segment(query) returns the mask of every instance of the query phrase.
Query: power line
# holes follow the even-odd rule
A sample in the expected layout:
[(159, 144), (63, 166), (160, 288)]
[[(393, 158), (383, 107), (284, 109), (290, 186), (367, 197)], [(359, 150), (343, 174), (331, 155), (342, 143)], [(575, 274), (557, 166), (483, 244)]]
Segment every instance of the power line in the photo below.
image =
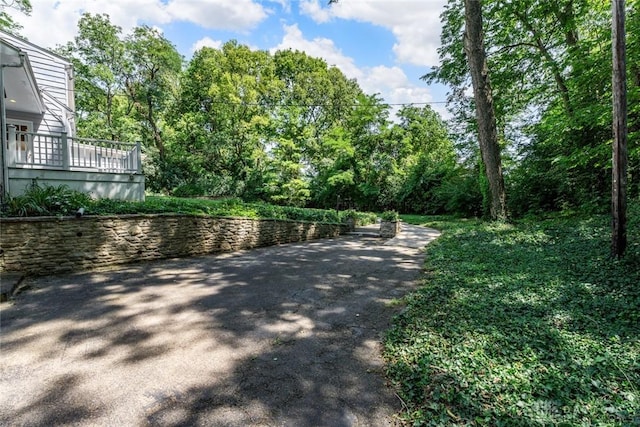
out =
[[(333, 106), (350, 107), (362, 107), (364, 104), (345, 104), (323, 103), (313, 104), (299, 103), (256, 102), (234, 102), (211, 100), (211, 104), (218, 104), (234, 106), (252, 106), (275, 107), (329, 107)], [(399, 106), (429, 105), (442, 104), (447, 104), (448, 101), (422, 101), (420, 102), (407, 102), (385, 103), (383, 102), (380, 104), (392, 107)], [(91, 93), (86, 91), (80, 91), (72, 89), (68, 89), (54, 88), (58, 91), (64, 91), (78, 94), (91, 95)], [(124, 93), (115, 93), (110, 96), (115, 97), (131, 99), (131, 97)], [(55, 89), (50, 86), (43, 86), (41, 87)]]

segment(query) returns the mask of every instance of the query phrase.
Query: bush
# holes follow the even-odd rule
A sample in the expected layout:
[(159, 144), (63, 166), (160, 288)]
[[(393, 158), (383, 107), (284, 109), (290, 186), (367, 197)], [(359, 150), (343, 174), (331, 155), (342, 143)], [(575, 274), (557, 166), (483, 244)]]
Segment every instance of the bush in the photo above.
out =
[(367, 212), (360, 212), (353, 209), (343, 211), (339, 212), (339, 216), (340, 222), (346, 222), (347, 218), (351, 218), (355, 220), (355, 226), (362, 226), (370, 224), (375, 223), (377, 219), (377, 215), (375, 213)]
[(74, 215), (79, 209), (90, 205), (94, 202), (89, 195), (72, 189), (65, 185), (56, 187), (47, 185), (40, 186), (37, 181), (28, 187), (24, 194), (16, 197), (8, 198), (5, 211), (3, 209), (3, 216), (11, 216), (24, 217), (35, 216)]
[(381, 218), (383, 221), (387, 221), (396, 222), (399, 220), (399, 215), (397, 211), (391, 210), (390, 211), (386, 211), (382, 213)]
[[(92, 200), (88, 195), (72, 190), (65, 186), (57, 187), (41, 186), (34, 185), (26, 194), (9, 200), (3, 216), (23, 216), (72, 215), (81, 207), (85, 208), (85, 215), (109, 215), (173, 213), (193, 215), (220, 216), (303, 221), (326, 223), (341, 223), (345, 214), (332, 210), (315, 209), (273, 205), (265, 203), (247, 203), (238, 198), (203, 199), (160, 196), (148, 196), (144, 202), (132, 202), (106, 199)], [(352, 211), (348, 215), (355, 215), (356, 223), (362, 225), (375, 222), (375, 214)]]

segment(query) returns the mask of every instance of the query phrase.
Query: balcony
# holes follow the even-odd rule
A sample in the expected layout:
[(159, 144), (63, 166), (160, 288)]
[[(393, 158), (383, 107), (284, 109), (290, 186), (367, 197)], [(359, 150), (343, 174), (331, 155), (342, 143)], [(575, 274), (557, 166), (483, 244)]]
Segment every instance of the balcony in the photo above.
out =
[(69, 137), (65, 133), (54, 135), (16, 131), (15, 127), (10, 125), (8, 131), (8, 147), (7, 154), (9, 167), (40, 169), (49, 169), (69, 171), (87, 171), (138, 174), (142, 173), (140, 143), (130, 143), (105, 140)]
[(7, 166), (8, 188), (10, 196), (22, 194), (32, 183), (37, 182), (54, 186), (63, 185), (89, 194), (96, 198), (106, 198), (136, 201), (144, 200), (144, 176), (142, 172), (141, 144), (105, 140), (71, 137), (63, 133), (56, 135), (19, 131), (13, 125), (9, 125), (7, 133)]

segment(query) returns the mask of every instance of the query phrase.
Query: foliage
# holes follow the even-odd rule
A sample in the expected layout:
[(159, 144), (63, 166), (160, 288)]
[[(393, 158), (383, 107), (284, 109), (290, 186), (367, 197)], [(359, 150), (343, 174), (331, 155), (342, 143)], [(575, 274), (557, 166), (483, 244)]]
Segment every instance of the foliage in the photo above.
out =
[[(519, 222), (515, 225), (491, 224), (464, 220), (454, 221), (441, 218), (421, 222), (444, 230), (441, 238), (427, 248), (426, 270), (428, 274), (422, 287), (405, 298), (406, 308), (395, 320), (384, 343), (389, 376), (400, 389), (399, 394), (407, 406), (402, 418), (409, 425), (636, 425), (640, 422), (640, 292), (640, 242), (632, 239), (626, 257), (616, 262), (609, 258), (609, 221), (607, 217), (580, 218), (557, 216), (551, 219)], [(631, 205), (629, 236), (640, 236), (640, 201)], [(424, 218), (412, 217), (415, 222)]]
[(117, 214), (183, 213), (193, 215), (226, 216), (269, 219), (294, 220), (333, 223), (341, 222), (338, 213), (334, 211), (271, 205), (264, 203), (246, 203), (237, 198), (209, 199), (194, 199), (160, 196), (148, 196), (145, 202), (126, 202), (109, 200), (105, 199), (96, 201), (87, 213), (100, 215)]
[[(178, 213), (191, 215), (224, 216), (269, 219), (292, 220), (332, 223), (341, 223), (341, 216), (337, 211), (271, 205), (264, 203), (246, 203), (237, 198), (207, 199), (182, 198), (161, 196), (148, 196), (144, 202), (134, 202), (106, 199), (93, 200), (88, 195), (72, 190), (65, 186), (55, 187), (34, 185), (25, 195), (9, 199), (7, 209), (3, 216), (29, 216), (74, 215), (80, 207), (85, 208), (85, 215), (155, 214), (166, 213)], [(370, 218), (372, 214), (356, 213), (359, 218)]]
[[(542, 0), (485, 0), (483, 4), (484, 29), (499, 132), (505, 151), (505, 162), (512, 162), (505, 172), (511, 212), (517, 215), (569, 208), (597, 212), (607, 209), (610, 201), (611, 123), (611, 19), (610, 4), (591, 0), (564, 0), (553, 2)], [(461, 147), (468, 156), (476, 156), (475, 141), (467, 137), (476, 131), (472, 113), (473, 103), (468, 94), (470, 81), (462, 44), (464, 28), (463, 1), (450, 0), (441, 16), (443, 24), (440, 53), (441, 63), (424, 77), (430, 81), (439, 81), (450, 85), (449, 105)], [(628, 145), (630, 161), (629, 194), (633, 197), (639, 194), (638, 176), (640, 143), (638, 104), (640, 99), (640, 40), (640, 12), (637, 2), (627, 2), (627, 34), (629, 129)]]
[(92, 202), (91, 198), (87, 194), (73, 190), (64, 185), (56, 187), (45, 185), (39, 185), (36, 181), (32, 185), (27, 188), (23, 195), (13, 197), (9, 197), (6, 201), (6, 208), (2, 212), (3, 216), (27, 217), (32, 216), (37, 216), (74, 215), (81, 208), (89, 206)]
[[(78, 34), (73, 41), (58, 49), (59, 53), (68, 57), (74, 65), (75, 90), (78, 134), (85, 137), (130, 141), (142, 141), (149, 164), (144, 164), (146, 170), (153, 162), (162, 164), (164, 152), (164, 133), (173, 134), (166, 124), (166, 114), (176, 95), (177, 85), (182, 66), (182, 59), (175, 47), (158, 30), (145, 26), (136, 27), (128, 34), (123, 34), (121, 28), (111, 23), (108, 15), (84, 13), (78, 22)], [(154, 176), (152, 167), (150, 177)]]
[(351, 219), (355, 221), (355, 225), (359, 225), (362, 226), (375, 223), (377, 220), (377, 214), (369, 212), (362, 212), (351, 209), (339, 212), (340, 221), (345, 223), (347, 219)]
[(16, 10), (24, 14), (29, 15), (32, 10), (32, 6), (30, 0), (0, 0), (0, 29), (12, 32), (16, 32), (22, 28), (14, 19), (7, 10), (8, 9)]
[(337, 68), (299, 51), (257, 51), (232, 40), (215, 49), (208, 47), (199, 49), (183, 69), (182, 59), (171, 42), (155, 30), (145, 26), (135, 27), (127, 34), (110, 22), (108, 15), (84, 14), (79, 21), (77, 38), (57, 50), (74, 62), (78, 134), (82, 136), (141, 141), (147, 188), (152, 192), (177, 196), (238, 197), (247, 200), (302, 207), (329, 208), (339, 206), (338, 200), (361, 210), (379, 211), (393, 209), (405, 212), (436, 213), (448, 212), (475, 213), (478, 209), (475, 171), (462, 166), (446, 125), (431, 107), (407, 106), (401, 109), (395, 123), (389, 120), (389, 108), (378, 95), (365, 95), (355, 80), (350, 80)]
[(404, 106), (398, 114), (400, 123), (394, 125), (384, 137), (389, 145), (389, 153), (384, 168), (385, 174), (383, 178), (389, 184), (387, 188), (383, 187), (380, 205), (385, 208), (394, 208), (405, 212), (426, 213), (454, 212), (448, 209), (455, 204), (449, 204), (448, 191), (459, 182), (459, 178), (468, 172), (457, 163), (455, 148), (449, 136), (448, 130), (439, 115), (428, 106), (422, 107)]
[(400, 217), (397, 211), (392, 210), (390, 211), (386, 211), (381, 214), (381, 219), (384, 221), (389, 221), (394, 222), (399, 221)]
[[(167, 162), (179, 162), (189, 183), (203, 180), (214, 183), (216, 179), (229, 185), (225, 195), (252, 197), (262, 188), (261, 179), (265, 157), (264, 149), (265, 133), (269, 123), (269, 112), (264, 106), (273, 90), (273, 80), (274, 67), (266, 51), (254, 51), (233, 41), (224, 44), (221, 49), (204, 48), (195, 53), (182, 77), (177, 101), (173, 107), (169, 124), (174, 130), (171, 144), (167, 146)], [(210, 192), (221, 193), (219, 188), (210, 188)], [(170, 192), (174, 188), (155, 188)]]
[(108, 15), (92, 15), (85, 12), (78, 22), (78, 34), (73, 41), (58, 49), (59, 53), (68, 57), (74, 65), (74, 81), (76, 101), (78, 135), (86, 137), (119, 140), (132, 140), (139, 139), (132, 133), (135, 125), (126, 114), (129, 108), (125, 98), (121, 96), (124, 73), (126, 67), (125, 47), (122, 38), (122, 29), (110, 22)]
[(168, 131), (164, 116), (170, 104), (175, 98), (182, 66), (182, 58), (173, 45), (157, 30), (145, 26), (134, 28), (124, 42), (126, 66), (124, 72), (124, 89), (133, 107), (133, 117), (137, 122), (142, 141), (148, 146), (154, 147), (160, 159), (164, 158), (164, 142), (163, 131)]

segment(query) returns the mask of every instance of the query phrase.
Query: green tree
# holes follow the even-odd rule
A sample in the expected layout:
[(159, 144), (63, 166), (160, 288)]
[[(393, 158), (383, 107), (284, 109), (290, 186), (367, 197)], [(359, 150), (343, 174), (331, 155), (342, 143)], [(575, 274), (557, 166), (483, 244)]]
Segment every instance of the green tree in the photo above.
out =
[(466, 206), (473, 195), (466, 186), (456, 190), (457, 185), (467, 183), (460, 178), (468, 172), (458, 163), (455, 148), (445, 124), (437, 113), (429, 106), (422, 107), (404, 106), (399, 113), (400, 123), (393, 126), (390, 137), (396, 150), (394, 154), (394, 174), (390, 174), (389, 179), (396, 180), (398, 176), (403, 180), (391, 188), (396, 209), (407, 212), (435, 214), (454, 211), (473, 212), (477, 210), (477, 206)]
[(164, 143), (163, 130), (166, 126), (164, 115), (170, 104), (177, 97), (178, 83), (182, 67), (182, 57), (168, 40), (156, 30), (146, 26), (135, 27), (125, 41), (126, 68), (124, 70), (124, 90), (133, 106), (133, 116), (137, 122), (145, 145), (154, 146), (158, 152), (160, 162), (164, 161)]
[(268, 153), (268, 164), (265, 171), (264, 181), (264, 189), (267, 200), (280, 204), (294, 206), (305, 206), (310, 197), (309, 181), (304, 178), (302, 173), (301, 162), (302, 157), (301, 146), (297, 144), (292, 139), (280, 138), (277, 142), (273, 141), (273, 146)]
[(123, 92), (125, 71), (128, 67), (121, 27), (112, 25), (107, 14), (95, 15), (84, 13), (78, 23), (78, 34), (73, 41), (58, 50), (71, 59), (74, 65), (75, 77), (76, 105), (78, 132), (80, 136), (118, 140), (127, 140), (138, 139), (135, 130), (135, 124), (130, 116), (132, 105)]
[(207, 181), (218, 188), (208, 188), (208, 193), (256, 196), (262, 187), (261, 171), (264, 164), (266, 136), (270, 119), (269, 106), (275, 90), (273, 61), (267, 51), (254, 51), (232, 40), (224, 44), (221, 49), (203, 48), (194, 55), (182, 77), (180, 95), (174, 111), (172, 124), (176, 131), (174, 152), (188, 155), (193, 165), (190, 183)]
[[(530, 210), (551, 209), (576, 206), (594, 209), (606, 209), (610, 193), (611, 87), (610, 6), (594, 0), (529, 1), (485, 0), (483, 4), (484, 39), (489, 55), (487, 59), (491, 74), (499, 140), (516, 162), (509, 167), (506, 177), (509, 187), (510, 209), (518, 215)], [(461, 40), (464, 29), (463, 1), (451, 0), (444, 11), (441, 54), (442, 64), (424, 77), (449, 84), (452, 88), (449, 105), (454, 115), (460, 133), (467, 134), (473, 130), (470, 109), (474, 106), (467, 95), (470, 81)], [(637, 2), (628, 6), (628, 58), (638, 58), (637, 36), (631, 28), (637, 28)], [(631, 178), (629, 188), (636, 189), (638, 137), (631, 130), (629, 140)], [(637, 79), (633, 80), (634, 64), (637, 60), (630, 62), (629, 106), (636, 106), (638, 97)], [(638, 125), (638, 115), (630, 112), (629, 127), (634, 130)]]
[(293, 139), (302, 149), (302, 163), (310, 176), (314, 176), (317, 164), (324, 161), (322, 146), (322, 140), (334, 127), (343, 125), (358, 97), (362, 92), (355, 81), (347, 79), (341, 71), (335, 67), (329, 67), (324, 60), (311, 57), (300, 51), (285, 50), (274, 53), (274, 61), (279, 82), (279, 92), (273, 113), (278, 125), (274, 127), (275, 135)]

